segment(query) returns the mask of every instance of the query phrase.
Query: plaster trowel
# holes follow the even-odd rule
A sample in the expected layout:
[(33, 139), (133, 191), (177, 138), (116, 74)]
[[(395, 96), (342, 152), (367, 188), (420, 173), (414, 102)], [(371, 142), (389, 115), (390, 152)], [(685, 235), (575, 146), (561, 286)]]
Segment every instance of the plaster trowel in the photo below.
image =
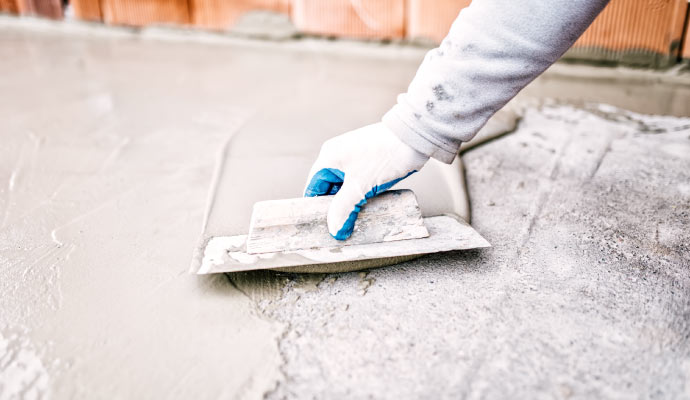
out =
[(488, 242), (466, 223), (462, 219), (447, 215), (423, 218), (414, 193), (410, 190), (391, 190), (369, 200), (362, 208), (352, 234), (347, 240), (337, 241), (328, 233), (326, 219), (332, 196), (314, 197), (261, 201), (254, 205), (248, 234), (211, 238), (206, 245), (201, 263), (197, 273), (232, 272), (261, 269), (278, 269), (296, 272), (339, 272), (385, 265), (430, 253), (490, 246)]

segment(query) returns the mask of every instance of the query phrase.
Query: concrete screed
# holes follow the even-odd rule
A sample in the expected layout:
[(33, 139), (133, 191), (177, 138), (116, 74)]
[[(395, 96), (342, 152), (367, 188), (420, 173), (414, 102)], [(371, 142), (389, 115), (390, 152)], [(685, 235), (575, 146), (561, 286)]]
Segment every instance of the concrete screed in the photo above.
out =
[[(597, 100), (641, 112), (688, 115), (688, 77), (559, 65), (525, 91), (523, 119), (516, 132), (463, 153), (475, 227), (495, 246), (490, 249), (429, 256), (388, 268), (346, 274), (304, 275), (259, 272), (198, 278), (185, 273), (199, 230), (217, 151), (242, 124), (295, 95), (319, 97), (334, 93), (295, 93), (301, 79), (364, 79), (400, 92), (411, 78), (424, 52), (400, 46), (299, 41), (278, 44), (231, 39), (197, 40), (175, 34), (154, 39), (151, 34), (67, 25), (24, 24), (5, 18), (0, 21), (0, 112), (2, 124), (0, 217), (0, 398), (365, 398), (620, 398), (690, 398), (690, 119), (644, 116), (601, 104), (532, 101), (576, 85), (585, 100)], [(300, 122), (338, 132), (368, 121), (329, 125), (327, 114)], [(391, 103), (378, 97), (373, 107), (384, 109)]]

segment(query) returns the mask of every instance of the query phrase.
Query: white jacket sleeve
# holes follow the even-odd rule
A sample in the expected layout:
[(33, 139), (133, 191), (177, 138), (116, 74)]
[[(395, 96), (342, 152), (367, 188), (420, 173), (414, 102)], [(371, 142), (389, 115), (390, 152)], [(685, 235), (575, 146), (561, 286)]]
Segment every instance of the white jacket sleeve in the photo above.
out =
[(399, 95), (397, 103), (383, 118), (383, 123), (403, 141), (421, 153), (447, 163), (452, 162), (462, 142), (469, 141), (495, 112), (501, 108), (523, 88), (563, 55), (591, 23), (609, 1), (603, 0), (474, 0), (456, 19), (448, 35), (437, 48), (427, 54), (407, 92)]

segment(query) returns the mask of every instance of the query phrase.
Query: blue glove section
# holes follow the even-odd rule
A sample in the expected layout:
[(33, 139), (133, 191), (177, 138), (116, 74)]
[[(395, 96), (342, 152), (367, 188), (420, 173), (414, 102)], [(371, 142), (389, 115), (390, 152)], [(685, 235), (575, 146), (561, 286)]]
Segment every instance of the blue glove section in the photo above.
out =
[(338, 169), (328, 168), (324, 168), (313, 175), (310, 182), (305, 191), (304, 197), (311, 197), (327, 195), (333, 195), (338, 192), (344, 181), (345, 173)]
[[(345, 176), (344, 172), (338, 169), (325, 168), (315, 173), (305, 191), (305, 197), (310, 197), (326, 195), (333, 195), (338, 192), (344, 181)], [(362, 206), (366, 204), (367, 200), (389, 189), (400, 181), (408, 177), (418, 171), (414, 170), (403, 177), (395, 179), (389, 182), (373, 187), (370, 191), (365, 194), (365, 198), (356, 204), (342, 228), (333, 237), (337, 240), (345, 240), (352, 234), (355, 223)]]

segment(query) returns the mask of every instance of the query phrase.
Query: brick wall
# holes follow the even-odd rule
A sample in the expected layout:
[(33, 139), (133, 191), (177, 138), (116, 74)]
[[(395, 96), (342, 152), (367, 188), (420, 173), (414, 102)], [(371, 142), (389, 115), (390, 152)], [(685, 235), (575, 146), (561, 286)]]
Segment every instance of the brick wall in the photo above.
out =
[(0, 12), (8, 13), (12, 14), (16, 14), (19, 12), (17, 2), (16, 0), (0, 0)]
[(580, 38), (566, 56), (568, 58), (586, 59), (606, 61), (618, 61), (630, 64), (640, 64), (652, 66), (667, 66), (674, 63), (679, 58), (688, 6), (687, 0), (612, 0), (591, 26)]
[(98, 21), (102, 20), (102, 13), (101, 9), (100, 0), (70, 0), (70, 4), (73, 10), (75, 17), (79, 19), (90, 21)]
[[(109, 24), (143, 26), (154, 24), (175, 24), (196, 26), (204, 29), (223, 30), (230, 28), (244, 13), (255, 10), (265, 10), (289, 15), (298, 30), (311, 34), (339, 37), (386, 39), (422, 39), (440, 43), (461, 10), (470, 4), (472, 0), (70, 0), (76, 18), (87, 20), (101, 20)], [(657, 66), (674, 64), (680, 57), (690, 58), (690, 39), (685, 40), (688, 9), (688, 0), (613, 0), (567, 54), (566, 58), (610, 61)], [(61, 0), (0, 0), (0, 11), (60, 18), (62, 14)]]
[(405, 14), (405, 0), (292, 0), (292, 10), (291, 15), (294, 25), (302, 32), (332, 36), (367, 38), (404, 38)]
[(190, 20), (188, 0), (101, 0), (100, 3), (103, 20), (107, 23), (111, 24), (140, 26), (154, 24), (173, 24), (184, 25), (189, 24)]
[(413, 39), (426, 39), (435, 42), (440, 42), (447, 34), (453, 21), (454, 21), (462, 9), (470, 5), (471, 0), (408, 0), (407, 4), (406, 19), (407, 37)]
[(686, 18), (686, 23), (684, 27), (684, 36), (682, 41), (681, 54), (682, 59), (686, 60), (690, 60), (690, 25), (690, 10), (689, 8), (688, 13), (688, 18)]
[(63, 16), (62, 4), (60, 0), (0, 0), (0, 12), (33, 16), (40, 16), (55, 19), (61, 19)]
[(271, 11), (285, 14), (289, 14), (289, 0), (236, 0), (232, 1), (224, 0), (189, 0), (191, 19), (193, 25), (208, 29), (219, 30), (229, 29), (244, 13), (251, 11), (260, 10)]

